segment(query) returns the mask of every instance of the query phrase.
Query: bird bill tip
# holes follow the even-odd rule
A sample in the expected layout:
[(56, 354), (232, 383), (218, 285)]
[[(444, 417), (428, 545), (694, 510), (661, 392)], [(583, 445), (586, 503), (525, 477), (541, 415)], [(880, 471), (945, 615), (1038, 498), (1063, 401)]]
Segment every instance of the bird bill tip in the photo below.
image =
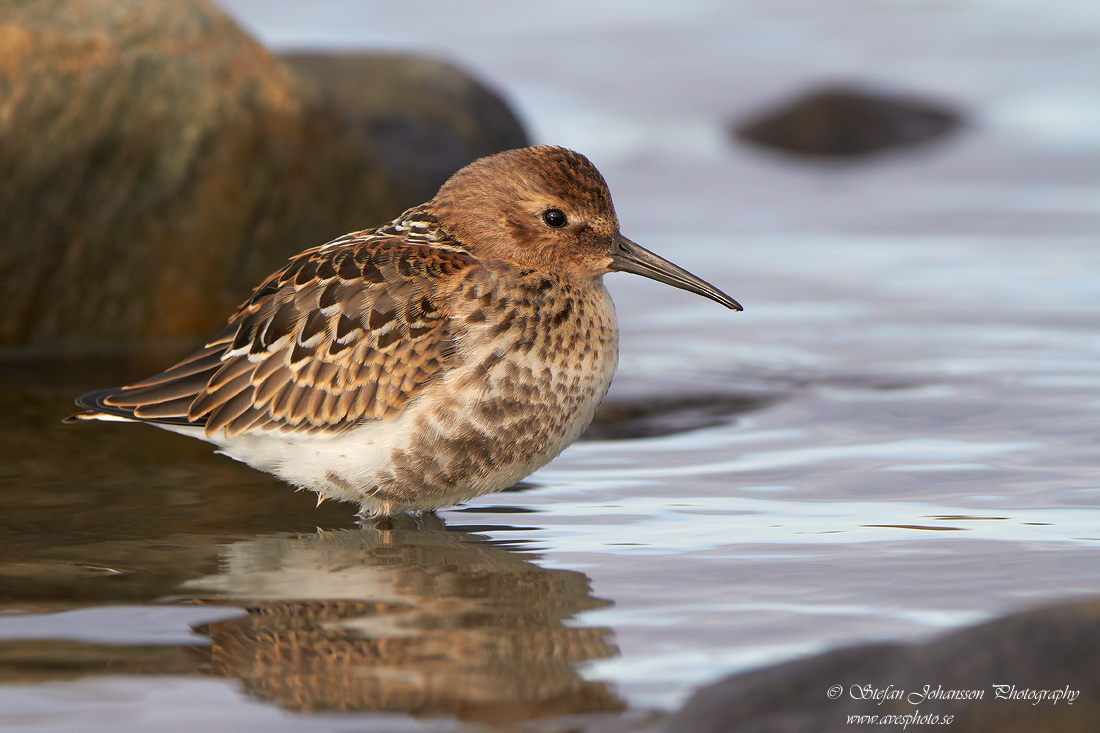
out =
[(711, 299), (734, 311), (743, 311), (741, 304), (719, 289), (695, 275), (648, 250), (619, 234), (616, 238), (615, 246), (612, 256), (611, 270), (632, 273)]

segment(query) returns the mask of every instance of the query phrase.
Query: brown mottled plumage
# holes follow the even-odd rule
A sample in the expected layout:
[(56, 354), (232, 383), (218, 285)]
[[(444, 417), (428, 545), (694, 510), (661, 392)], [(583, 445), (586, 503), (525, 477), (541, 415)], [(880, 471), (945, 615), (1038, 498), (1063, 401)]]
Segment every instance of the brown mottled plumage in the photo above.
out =
[(609, 270), (633, 272), (704, 295), (734, 309), (741, 307), (720, 291), (622, 237), (604, 178), (585, 157), (566, 149), (546, 146), (511, 151), (477, 161), (455, 174), (427, 204), (411, 209), (384, 227), (353, 233), (301, 254), (257, 288), (215, 340), (165, 372), (129, 386), (90, 393), (77, 401), (84, 410), (73, 418), (146, 422), (212, 442), (228, 455), (327, 497), (357, 502), (367, 514), (438, 508), (504, 488), (548, 462), (584, 431), (609, 386), (618, 356), (614, 308), (601, 280)]

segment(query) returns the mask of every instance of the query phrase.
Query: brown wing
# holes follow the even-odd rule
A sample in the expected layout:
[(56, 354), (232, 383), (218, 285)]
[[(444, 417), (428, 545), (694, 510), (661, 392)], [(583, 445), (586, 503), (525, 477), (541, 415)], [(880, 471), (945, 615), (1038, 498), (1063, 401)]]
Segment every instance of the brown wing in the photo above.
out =
[(256, 428), (289, 431), (339, 431), (365, 420), (394, 417), (444, 368), (453, 349), (448, 296), (458, 281), (480, 266), (474, 258), (459, 250), (413, 242), (418, 238), (374, 231), (341, 238), (325, 246), (299, 255), (283, 270), (270, 277), (237, 312), (216, 340), (161, 374), (119, 390), (89, 395), (99, 410), (161, 423), (204, 426), (208, 437), (224, 428), (228, 438)]

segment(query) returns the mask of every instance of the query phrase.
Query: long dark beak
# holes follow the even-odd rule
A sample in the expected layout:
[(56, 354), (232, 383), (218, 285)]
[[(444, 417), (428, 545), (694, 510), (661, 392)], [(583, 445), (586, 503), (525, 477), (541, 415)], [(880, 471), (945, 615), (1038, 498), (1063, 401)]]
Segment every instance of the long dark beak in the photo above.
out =
[(615, 248), (612, 254), (611, 270), (637, 274), (711, 299), (731, 309), (738, 311), (743, 310), (742, 306), (725, 293), (687, 271), (647, 250), (620, 234), (615, 235)]

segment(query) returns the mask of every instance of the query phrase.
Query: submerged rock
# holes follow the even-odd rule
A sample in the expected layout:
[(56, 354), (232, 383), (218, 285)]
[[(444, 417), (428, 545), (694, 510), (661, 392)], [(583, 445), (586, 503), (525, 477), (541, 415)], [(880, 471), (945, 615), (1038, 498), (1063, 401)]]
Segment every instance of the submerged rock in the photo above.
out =
[[(924, 645), (877, 644), (848, 648), (750, 673), (731, 676), (698, 691), (668, 722), (665, 731), (702, 733), (741, 732), (827, 733), (853, 730), (900, 730), (907, 715), (909, 729), (937, 727), (957, 733), (1058, 731), (1062, 733), (1090, 733), (1100, 728), (1100, 599), (1022, 613), (951, 633)], [(879, 716), (878, 723), (865, 719), (850, 723), (849, 716)], [(884, 716), (898, 716), (896, 723), (889, 723)]]
[[(448, 78), (461, 100), (447, 97), (447, 80), (422, 86), (417, 95), (436, 94), (439, 105), (460, 111), (401, 142), (398, 121), (384, 134), (352, 125), (340, 105), (348, 96), (328, 94), (290, 70), (211, 4), (200, 0), (0, 0), (0, 279), (0, 345), (85, 346), (197, 337), (213, 333), (256, 284), (293, 254), (346, 232), (381, 223), (422, 199), (422, 191), (434, 188), (446, 168), (457, 169), (496, 144), (512, 145), (516, 136), (500, 133), (496, 117), (471, 112), (474, 82), (454, 71)], [(403, 144), (419, 147), (410, 159), (424, 160), (433, 149), (447, 151), (437, 171), (396, 167)], [(376, 71), (398, 83), (422, 62), (413, 58)], [(478, 140), (483, 134), (485, 142), (458, 151), (453, 139)]]
[(828, 157), (858, 157), (892, 148), (917, 145), (945, 136), (958, 128), (963, 120), (960, 114), (934, 102), (917, 98), (882, 94), (844, 87), (830, 87), (809, 93), (732, 128), (736, 136), (749, 142), (795, 154)]

